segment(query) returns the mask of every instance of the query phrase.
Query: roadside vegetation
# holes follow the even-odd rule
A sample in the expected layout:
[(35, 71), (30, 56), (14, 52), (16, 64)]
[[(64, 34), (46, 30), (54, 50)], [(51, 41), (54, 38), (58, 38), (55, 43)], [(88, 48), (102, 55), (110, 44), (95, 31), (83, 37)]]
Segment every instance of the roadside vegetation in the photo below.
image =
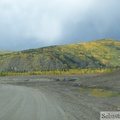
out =
[(120, 97), (120, 93), (112, 91), (107, 91), (102, 89), (94, 88), (79, 88), (81, 89), (77, 89), (76, 91), (82, 93), (88, 93), (88, 95), (96, 97)]
[(46, 71), (48, 70), (42, 71), (14, 71), (4, 72), (0, 72), (0, 76), (9, 76), (24, 75), (61, 75), (76, 74), (87, 74), (98, 73), (102, 73), (114, 71), (120, 69), (120, 68), (85, 68), (83, 69), (76, 69), (62, 70), (54, 70)]

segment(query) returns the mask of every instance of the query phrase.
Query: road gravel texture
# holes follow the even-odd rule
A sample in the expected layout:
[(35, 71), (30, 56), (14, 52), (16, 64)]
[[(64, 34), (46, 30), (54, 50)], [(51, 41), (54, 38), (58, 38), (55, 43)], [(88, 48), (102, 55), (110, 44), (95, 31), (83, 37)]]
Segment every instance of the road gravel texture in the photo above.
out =
[(120, 97), (96, 97), (91, 95), (87, 93), (79, 92), (77, 91), (81, 88), (87, 89), (88, 88), (97, 88), (112, 91), (119, 93), (120, 93), (120, 71), (114, 71), (116, 72), (101, 74), (95, 74), (73, 75), (42, 75), (20, 76), (16, 76), (0, 77), (0, 120), (99, 120), (100, 118), (100, 112), (103, 111), (119, 111), (120, 109)]

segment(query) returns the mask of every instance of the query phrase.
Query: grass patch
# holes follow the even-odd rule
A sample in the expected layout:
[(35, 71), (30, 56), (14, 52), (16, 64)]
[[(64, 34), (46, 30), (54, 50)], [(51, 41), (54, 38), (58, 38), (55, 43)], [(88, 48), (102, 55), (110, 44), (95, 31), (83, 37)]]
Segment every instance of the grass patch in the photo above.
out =
[(102, 89), (90, 88), (82, 88), (75, 90), (82, 93), (87, 93), (92, 96), (97, 97), (120, 97), (120, 93), (112, 91), (107, 91)]
[(53, 70), (39, 71), (10, 71), (6, 72), (8, 71), (2, 72), (0, 72), (0, 76), (10, 76), (25, 75), (62, 75), (77, 74), (87, 74), (102, 73), (111, 72), (119, 69), (117, 68), (95, 68), (97, 69), (93, 68), (85, 68), (81, 69), (76, 69), (62, 70)]

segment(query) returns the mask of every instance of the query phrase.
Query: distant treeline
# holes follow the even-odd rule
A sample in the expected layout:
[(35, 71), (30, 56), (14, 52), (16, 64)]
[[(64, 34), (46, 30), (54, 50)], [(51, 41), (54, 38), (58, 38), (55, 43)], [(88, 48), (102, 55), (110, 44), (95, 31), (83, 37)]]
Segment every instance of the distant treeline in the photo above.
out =
[(4, 72), (0, 72), (0, 76), (11, 76), (26, 75), (61, 75), (76, 74), (87, 74), (91, 73), (89, 74), (96, 73), (102, 73), (109, 72), (120, 69), (119, 67), (116, 67), (112, 68), (90, 68), (76, 69), (62, 70), (51, 70), (47, 71), (49, 70), (43, 71), (14, 71)]

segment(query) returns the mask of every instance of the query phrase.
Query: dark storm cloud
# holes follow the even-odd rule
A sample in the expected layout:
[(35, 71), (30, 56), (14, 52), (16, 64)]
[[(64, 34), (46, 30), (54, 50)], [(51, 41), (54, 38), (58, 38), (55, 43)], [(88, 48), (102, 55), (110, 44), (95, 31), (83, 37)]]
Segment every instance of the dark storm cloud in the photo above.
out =
[(34, 48), (43, 46), (59, 44), (63, 44), (87, 41), (95, 39), (110, 38), (119, 39), (120, 37), (119, 33), (120, 29), (119, 22), (120, 24), (120, 17), (119, 13), (120, 9), (119, 4), (120, 6), (120, 0), (50, 0), (52, 1), (47, 0), (41, 1), (43, 0), (28, 0), (24, 1), (14, 0), (8, 1), (10, 0), (1, 0), (0, 3), (0, 40), (1, 44), (0, 45), (0, 49), (20, 50), (25, 49)]
[(120, 21), (120, 12), (119, 14), (120, 9), (119, 7), (120, 1), (117, 0), (115, 1), (110, 0), (109, 2), (107, 1), (102, 1), (96, 0), (96, 1), (92, 7), (87, 11), (86, 15), (83, 20), (79, 22), (72, 24), (71, 22), (71, 26), (68, 22), (65, 32), (64, 36), (67, 41), (65, 42), (68, 43), (68, 41), (72, 43), (82, 41), (88, 41), (98, 39), (107, 38), (111, 38), (120, 40), (120, 33), (119, 35), (120, 27), (119, 25)]

